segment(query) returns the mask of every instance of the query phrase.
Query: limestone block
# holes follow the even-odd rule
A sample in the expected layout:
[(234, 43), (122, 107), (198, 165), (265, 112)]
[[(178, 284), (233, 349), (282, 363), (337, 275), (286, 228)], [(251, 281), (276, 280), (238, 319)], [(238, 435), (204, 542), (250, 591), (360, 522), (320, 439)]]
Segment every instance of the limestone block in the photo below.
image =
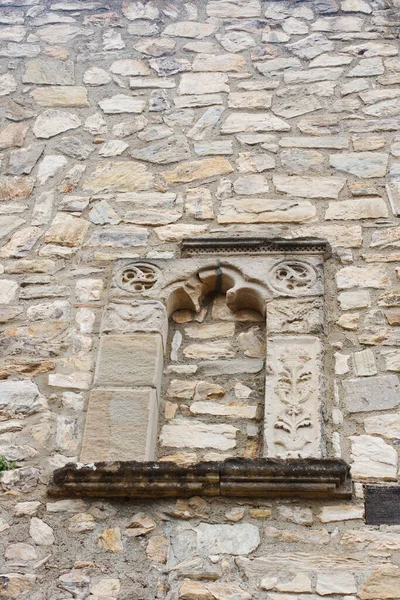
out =
[(266, 404), (265, 415), (265, 455), (272, 457), (290, 458), (299, 457), (319, 457), (321, 452), (320, 442), (321, 362), (320, 363), (321, 345), (317, 336), (301, 336), (273, 337), (268, 339), (267, 348)]
[(375, 410), (384, 410), (393, 408), (399, 405), (400, 401), (400, 390), (399, 381), (397, 375), (385, 375), (370, 377), (360, 377), (343, 381), (342, 383), (344, 391), (344, 403), (349, 413), (365, 412)]
[(210, 424), (194, 419), (173, 419), (163, 427), (160, 438), (164, 446), (179, 448), (211, 448), (219, 450), (228, 450), (234, 448), (236, 444), (235, 436), (239, 429), (227, 424)]
[(260, 542), (260, 536), (258, 527), (250, 524), (220, 525), (201, 523), (195, 530), (197, 534), (197, 549), (200, 554), (204, 556), (219, 554), (247, 555), (256, 549)]
[(156, 392), (149, 388), (142, 388), (128, 389), (96, 389), (92, 391), (90, 396), (82, 449), (80, 460), (84, 462), (120, 460), (154, 460), (154, 456), (157, 431), (157, 417), (158, 413)]
[(286, 298), (282, 300), (278, 299), (272, 301), (267, 304), (267, 328), (269, 333), (317, 333), (322, 331), (324, 322), (324, 314), (323, 305), (320, 299), (316, 298), (306, 299), (292, 299)]
[(126, 387), (148, 386), (160, 389), (163, 361), (162, 337), (157, 334), (138, 334), (136, 335), (112, 335), (102, 336), (100, 342), (99, 355), (96, 367), (95, 380), (95, 385), (113, 387), (117, 386)]
[(364, 515), (364, 505), (347, 505), (343, 504), (343, 505), (326, 506), (322, 506), (320, 516), (319, 514), (317, 518), (323, 523), (328, 523), (338, 521), (342, 521), (358, 519), (363, 519)]
[(368, 435), (363, 435), (359, 436), (350, 436), (352, 447), (351, 457), (352, 461), (351, 468), (353, 477), (357, 479), (366, 480), (371, 479), (387, 481), (395, 481), (397, 477), (397, 452), (392, 446), (387, 444), (380, 438)]
[(378, 597), (387, 600), (391, 599), (396, 600), (399, 594), (399, 583), (400, 571), (398, 567), (394, 565), (384, 565), (364, 581), (360, 590), (360, 596), (361, 600), (372, 600)]
[(390, 281), (385, 267), (378, 265), (370, 265), (364, 267), (348, 266), (338, 271), (336, 275), (336, 281), (339, 289), (347, 289), (355, 287), (362, 288), (386, 288)]
[(387, 438), (388, 439), (400, 439), (400, 415), (396, 413), (392, 414), (386, 414), (367, 417), (364, 421), (364, 427), (367, 434), (377, 434)]
[(165, 306), (161, 302), (150, 300), (133, 300), (126, 304), (110, 303), (107, 307), (102, 326), (103, 333), (125, 334), (142, 332), (145, 333), (159, 333), (162, 337), (165, 346), (168, 332), (168, 323)]
[(357, 586), (354, 577), (351, 573), (343, 572), (338, 572), (334, 573), (319, 573), (317, 579), (316, 591), (319, 595), (324, 596), (332, 594), (357, 594)]

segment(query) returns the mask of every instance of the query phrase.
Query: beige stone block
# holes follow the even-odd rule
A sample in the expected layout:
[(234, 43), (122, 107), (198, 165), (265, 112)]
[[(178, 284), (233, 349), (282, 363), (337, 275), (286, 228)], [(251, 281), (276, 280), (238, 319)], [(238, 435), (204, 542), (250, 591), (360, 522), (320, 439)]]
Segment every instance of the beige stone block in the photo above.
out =
[(161, 381), (163, 362), (162, 337), (158, 334), (138, 334), (136, 335), (114, 335), (102, 336), (100, 341), (99, 356), (96, 368), (95, 379), (95, 385), (114, 387), (118, 386), (125, 387), (146, 386), (159, 388)]
[(134, 389), (94, 389), (90, 396), (81, 455), (80, 460), (84, 462), (120, 460), (154, 460), (154, 455), (157, 430), (157, 399), (155, 390), (148, 388)]

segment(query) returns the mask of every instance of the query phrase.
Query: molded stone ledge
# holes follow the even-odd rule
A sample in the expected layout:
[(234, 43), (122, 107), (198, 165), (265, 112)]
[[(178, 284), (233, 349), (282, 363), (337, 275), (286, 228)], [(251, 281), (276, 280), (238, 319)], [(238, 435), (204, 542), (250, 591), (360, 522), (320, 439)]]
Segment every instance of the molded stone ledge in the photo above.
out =
[(319, 498), (351, 498), (352, 492), (350, 468), (344, 461), (337, 459), (242, 459), (238, 458), (219, 462), (203, 462), (187, 467), (182, 467), (170, 462), (138, 462), (134, 461), (118, 462), (103, 462), (88, 464), (70, 463), (54, 472), (48, 491), (51, 496), (77, 496), (143, 498), (187, 497), (195, 495), (233, 497), (296, 497)]
[(225, 256), (239, 254), (294, 254), (317, 254), (322, 255), (326, 259), (330, 258), (332, 254), (331, 246), (326, 240), (318, 238), (306, 237), (293, 239), (258, 237), (245, 237), (237, 238), (233, 237), (219, 238), (198, 238), (184, 238), (181, 243), (181, 254), (183, 258), (192, 257), (202, 255), (211, 255), (215, 256), (221, 254)]

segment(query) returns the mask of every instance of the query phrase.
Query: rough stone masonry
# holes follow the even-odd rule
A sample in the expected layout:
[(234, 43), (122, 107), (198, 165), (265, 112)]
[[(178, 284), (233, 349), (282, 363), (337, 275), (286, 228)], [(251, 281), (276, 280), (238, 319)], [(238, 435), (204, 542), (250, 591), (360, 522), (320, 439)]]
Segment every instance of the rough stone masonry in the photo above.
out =
[[(0, 0), (0, 323), (0, 455), (12, 464), (0, 475), (0, 599), (34, 600), (391, 600), (400, 598), (400, 526), (364, 525), (364, 483), (396, 485), (400, 439), (400, 266), (400, 4), (399, 0), (142, 0)], [(47, 485), (54, 469), (80, 459), (87, 407), (99, 345), (100, 324), (116, 259), (172, 259), (180, 256), (179, 243), (186, 236), (250, 236), (292, 238), (311, 236), (329, 240), (334, 254), (325, 264), (326, 360), (326, 455), (347, 460), (355, 482), (353, 501), (232, 498), (134, 501), (48, 498)], [(264, 324), (254, 312), (230, 313), (219, 296), (195, 313), (184, 308), (173, 316), (167, 347), (172, 368), (166, 369), (160, 415), (159, 456), (184, 465), (229, 457), (235, 452), (250, 459), (261, 455), (260, 421), (263, 410), (262, 358), (265, 351)], [(293, 298), (272, 314), (271, 328), (300, 337), (320, 324), (319, 308), (308, 311)], [(218, 371), (221, 360), (257, 361), (257, 374)], [(128, 329), (135, 329), (135, 311), (128, 308), (116, 317)], [(189, 365), (208, 360), (209, 374), (199, 378)]]

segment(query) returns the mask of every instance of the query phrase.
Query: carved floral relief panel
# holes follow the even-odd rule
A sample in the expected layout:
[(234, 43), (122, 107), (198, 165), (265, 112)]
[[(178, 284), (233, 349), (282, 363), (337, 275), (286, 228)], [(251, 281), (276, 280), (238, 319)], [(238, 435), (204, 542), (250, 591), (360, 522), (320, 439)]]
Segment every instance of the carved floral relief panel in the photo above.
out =
[(266, 455), (281, 458), (316, 457), (321, 455), (321, 402), (322, 382), (321, 343), (318, 337), (312, 336), (279, 336), (268, 338), (267, 353), (267, 364), (265, 418), (265, 432), (264, 439)]

